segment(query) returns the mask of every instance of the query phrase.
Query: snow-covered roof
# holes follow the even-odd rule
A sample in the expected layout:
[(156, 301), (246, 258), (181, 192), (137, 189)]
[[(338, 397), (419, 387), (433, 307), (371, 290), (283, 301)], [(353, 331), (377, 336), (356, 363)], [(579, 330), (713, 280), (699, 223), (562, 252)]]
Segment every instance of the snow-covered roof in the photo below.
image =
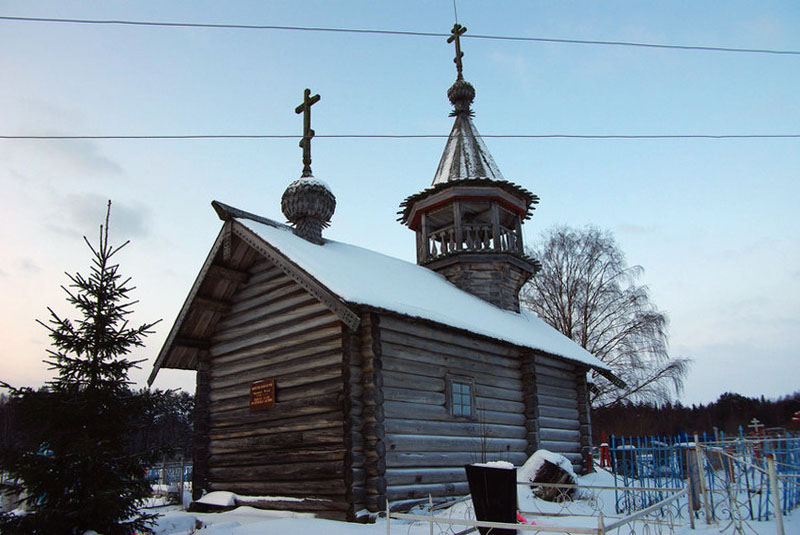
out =
[(316, 245), (294, 235), (289, 227), (260, 217), (258, 222), (238, 211), (232, 214), (234, 219), (346, 302), (373, 307), (416, 318), (420, 318), (540, 351), (602, 370), (610, 369), (593, 355), (531, 313), (516, 313), (501, 309), (456, 287), (443, 276), (424, 267), (353, 245), (325, 239), (323, 245)]

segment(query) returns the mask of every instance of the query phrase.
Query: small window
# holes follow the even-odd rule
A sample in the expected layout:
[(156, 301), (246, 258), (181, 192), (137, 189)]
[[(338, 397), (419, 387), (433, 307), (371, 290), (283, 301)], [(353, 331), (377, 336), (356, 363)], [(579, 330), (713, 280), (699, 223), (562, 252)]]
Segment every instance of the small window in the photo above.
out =
[(449, 394), (450, 411), (452, 416), (469, 418), (473, 416), (474, 410), (474, 386), (471, 379), (454, 378), (449, 380)]

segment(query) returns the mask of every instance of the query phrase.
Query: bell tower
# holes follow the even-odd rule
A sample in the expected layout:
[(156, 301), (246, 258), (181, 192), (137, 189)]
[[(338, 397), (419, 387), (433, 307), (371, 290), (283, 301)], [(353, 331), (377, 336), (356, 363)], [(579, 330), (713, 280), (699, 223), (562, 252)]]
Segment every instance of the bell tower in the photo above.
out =
[(456, 53), (457, 79), (446, 93), (454, 109), (450, 114), (455, 120), (431, 186), (405, 199), (400, 207), (400, 221), (416, 233), (417, 263), (442, 274), (456, 286), (504, 309), (519, 312), (519, 290), (541, 266), (537, 261), (525, 255), (521, 224), (530, 218), (538, 197), (520, 186), (505, 180), (473, 123), (472, 103), (475, 97), (475, 88), (463, 78), (460, 39), (466, 28), (456, 23), (447, 42), (455, 42)]

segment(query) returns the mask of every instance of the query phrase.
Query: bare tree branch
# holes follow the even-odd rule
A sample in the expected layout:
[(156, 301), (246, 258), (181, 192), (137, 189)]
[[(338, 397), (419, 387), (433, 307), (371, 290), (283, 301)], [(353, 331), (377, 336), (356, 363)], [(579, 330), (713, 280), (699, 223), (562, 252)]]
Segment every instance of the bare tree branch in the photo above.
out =
[(644, 271), (640, 265), (628, 266), (624, 255), (610, 233), (593, 227), (580, 229), (557, 227), (550, 230), (529, 253), (542, 263), (542, 269), (522, 291), (520, 302), (542, 319), (596, 356), (610, 367), (615, 374), (626, 382), (628, 387), (621, 390), (600, 375), (594, 374), (595, 392), (592, 402), (594, 406), (605, 406), (625, 400), (663, 402), (680, 393), (690, 363), (689, 359), (671, 357), (668, 351), (667, 316), (651, 302), (647, 287), (635, 284)]

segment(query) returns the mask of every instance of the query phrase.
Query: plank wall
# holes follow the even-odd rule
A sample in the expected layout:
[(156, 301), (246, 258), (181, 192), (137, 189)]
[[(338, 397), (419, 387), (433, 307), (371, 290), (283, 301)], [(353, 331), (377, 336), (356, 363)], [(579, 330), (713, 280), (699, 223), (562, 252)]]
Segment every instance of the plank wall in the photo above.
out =
[[(468, 494), (464, 465), (481, 461), (485, 451), (487, 460), (506, 460), (520, 466), (526, 459), (527, 435), (521, 378), (519, 352), (516, 348), (464, 335), (454, 331), (393, 316), (380, 315), (379, 330), (382, 366), (386, 496), (390, 501), (448, 495)], [(446, 384), (448, 375), (474, 379), (477, 416), (468, 420), (451, 416), (446, 397)]]
[[(310, 510), (311, 504), (325, 516), (345, 518), (347, 508), (345, 481), (345, 434), (343, 428), (342, 398), (344, 391), (342, 324), (326, 307), (266, 260), (259, 260), (249, 271), (248, 281), (241, 285), (232, 299), (231, 309), (220, 321), (212, 338), (208, 358), (208, 490), (225, 490), (245, 494), (322, 498), (296, 505), (297, 509)], [(253, 411), (249, 410), (249, 387), (253, 382), (274, 377), (276, 390), (276, 405), (272, 409)], [(291, 508), (293, 502), (281, 502), (281, 508)]]

